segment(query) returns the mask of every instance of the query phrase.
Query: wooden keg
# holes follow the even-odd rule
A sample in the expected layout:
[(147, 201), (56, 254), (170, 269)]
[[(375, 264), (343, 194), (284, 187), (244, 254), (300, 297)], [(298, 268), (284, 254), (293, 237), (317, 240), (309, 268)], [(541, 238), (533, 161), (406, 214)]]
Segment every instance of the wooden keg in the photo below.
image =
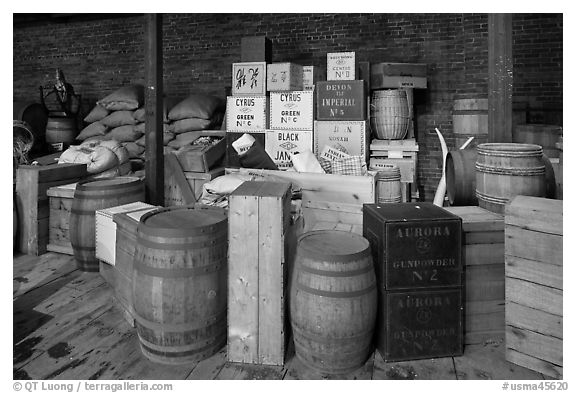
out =
[(487, 142), (488, 134), (488, 99), (475, 98), (473, 99), (460, 99), (454, 100), (453, 113), (452, 117), (453, 125), (453, 131), (455, 139), (455, 148), (459, 149), (464, 142), (470, 137), (474, 137), (471, 147)]
[(543, 152), (548, 158), (559, 158), (559, 151), (556, 145), (559, 141), (563, 131), (562, 126), (541, 124), (518, 124), (513, 129), (513, 142), (518, 143), (534, 144), (542, 146)]
[[(74, 118), (66, 117), (49, 117), (46, 126), (46, 142), (52, 145), (57, 150), (63, 150), (69, 147), (70, 145), (75, 139), (77, 135), (77, 130), (76, 121)], [(60, 145), (60, 147), (56, 147), (55, 145)]]
[(410, 109), (408, 104), (407, 91), (399, 89), (393, 89), (391, 90), (376, 90), (373, 92), (370, 106), (370, 125), (377, 139), (391, 140), (392, 139), (404, 139), (408, 131), (410, 120)]
[(369, 168), (378, 172), (375, 174), (376, 194), (376, 199), (377, 203), (400, 203), (402, 199), (401, 180), (400, 182), (401, 176), (399, 166), (392, 164), (383, 164), (378, 166), (378, 168)]
[(480, 207), (503, 215), (505, 204), (516, 195), (520, 195), (544, 197), (546, 193), (545, 168), (542, 159), (542, 149), (539, 145), (510, 143), (488, 143), (479, 145), (477, 149), (476, 174), (476, 193)]
[(362, 366), (372, 352), (372, 339), (375, 326), (377, 309), (377, 296), (376, 281), (369, 244), (365, 238), (353, 233), (334, 230), (311, 231), (301, 236), (298, 241), (296, 260), (290, 288), (290, 312), (296, 355), (305, 365), (323, 373), (338, 374), (350, 372)]
[(476, 194), (476, 170), (475, 166), (477, 157), (477, 153), (475, 148), (468, 149), (449, 151), (446, 158), (446, 166), (445, 168), (447, 193), (450, 206), (478, 206), (478, 201)]
[(227, 271), (228, 223), (226, 209), (197, 205), (163, 208), (144, 214), (138, 225), (137, 246), (135, 251), (132, 292), (136, 326), (142, 352), (151, 361), (167, 364), (182, 364), (202, 360), (212, 355), (225, 345), (227, 337)]
[(95, 212), (98, 210), (145, 200), (144, 184), (142, 180), (136, 177), (117, 177), (115, 178), (80, 181), (76, 187), (70, 215), (69, 226), (70, 241), (77, 264), (82, 271), (99, 272), (99, 262), (96, 257), (95, 248)]

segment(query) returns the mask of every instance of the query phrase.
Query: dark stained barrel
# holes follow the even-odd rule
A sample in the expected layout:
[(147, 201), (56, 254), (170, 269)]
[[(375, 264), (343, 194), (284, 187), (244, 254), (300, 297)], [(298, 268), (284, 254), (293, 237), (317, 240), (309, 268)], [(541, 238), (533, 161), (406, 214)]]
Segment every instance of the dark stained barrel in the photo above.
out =
[(475, 147), (467, 149), (449, 151), (446, 158), (446, 168), (445, 166), (447, 194), (451, 206), (478, 206), (478, 201), (476, 194), (476, 170), (475, 166), (477, 155)]
[(138, 225), (137, 242), (134, 259), (132, 290), (136, 326), (142, 352), (151, 361), (167, 364), (186, 364), (210, 357), (225, 345), (227, 337), (227, 269), (228, 227), (227, 212), (221, 208), (197, 205), (163, 208), (145, 214)]

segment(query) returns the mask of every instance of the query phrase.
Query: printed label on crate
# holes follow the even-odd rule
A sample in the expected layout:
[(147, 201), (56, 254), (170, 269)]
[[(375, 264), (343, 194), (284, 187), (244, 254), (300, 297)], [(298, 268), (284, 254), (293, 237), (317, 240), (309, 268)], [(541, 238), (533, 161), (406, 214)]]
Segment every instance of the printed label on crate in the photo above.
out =
[(367, 112), (366, 107), (365, 86), (364, 81), (348, 81), (344, 82), (334, 81), (321, 81), (316, 83), (317, 99), (317, 120), (365, 120)]
[(385, 360), (404, 360), (444, 356), (461, 355), (463, 350), (463, 292), (461, 288), (454, 289), (404, 292), (400, 291), (385, 291), (381, 294), (380, 305), (384, 323), (377, 327), (377, 346)]
[(273, 63), (267, 65), (267, 91), (278, 91), (303, 90), (303, 73), (301, 65), (293, 63)]
[(308, 90), (314, 90), (314, 86), (316, 81), (314, 78), (318, 75), (315, 74), (315, 67), (313, 66), (303, 66), (303, 90), (307, 91)]
[(324, 146), (323, 150), (322, 151), (319, 156), (319, 158), (321, 158), (325, 159), (329, 161), (333, 161), (341, 159), (350, 157), (351, 156), (339, 150), (333, 148), (329, 146)]
[(291, 154), (305, 150), (309, 150), (312, 151), (313, 146), (312, 131), (304, 130), (266, 130), (265, 150), (273, 160), (279, 169), (287, 169), (292, 167)]
[(232, 95), (266, 95), (266, 62), (248, 62), (246, 63), (232, 63)]
[(251, 131), (266, 130), (266, 96), (255, 96), (249, 97), (227, 96), (226, 123), (227, 131)]
[(327, 53), (327, 81), (338, 80), (352, 80), (356, 79), (356, 63), (355, 52), (342, 52), (338, 53)]
[(415, 77), (393, 76), (386, 76), (379, 74), (376, 75), (372, 74), (371, 79), (371, 89), (398, 88), (427, 88), (427, 77)]
[(314, 150), (317, 154), (323, 150), (326, 145), (350, 155), (366, 157), (366, 121), (316, 121), (314, 129)]
[(313, 130), (314, 123), (313, 98), (313, 91), (294, 91), (292, 92), (272, 92), (270, 95), (270, 129), (301, 130)]

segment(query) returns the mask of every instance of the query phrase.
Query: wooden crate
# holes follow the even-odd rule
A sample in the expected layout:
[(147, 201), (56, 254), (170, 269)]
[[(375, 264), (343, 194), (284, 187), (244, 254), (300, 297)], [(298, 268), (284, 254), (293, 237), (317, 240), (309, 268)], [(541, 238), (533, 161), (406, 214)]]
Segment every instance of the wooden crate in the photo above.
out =
[(273, 63), (267, 65), (267, 83), (266, 85), (267, 91), (294, 91), (303, 90), (303, 68), (300, 64), (286, 62), (288, 63)]
[(272, 62), (272, 42), (265, 36), (252, 36), (248, 37), (241, 37), (241, 62), (264, 62), (268, 63)]
[(362, 214), (363, 204), (375, 202), (375, 187), (374, 176), (353, 176), (297, 172), (239, 168), (239, 169), (226, 168), (226, 173), (237, 173), (250, 175), (257, 179), (273, 181), (291, 182), (293, 190), (300, 190), (302, 194), (302, 213), (304, 220), (304, 231), (327, 229), (335, 229), (353, 232), (362, 235), (363, 213)]
[[(165, 168), (164, 199), (164, 207), (185, 205), (186, 201), (184, 197), (182, 188), (187, 186), (191, 191), (191, 198), (196, 199), (190, 203), (196, 202), (201, 197), (204, 184), (221, 175), (224, 174), (224, 167), (217, 167), (219, 168), (214, 168), (207, 172), (182, 172), (182, 176), (175, 176), (175, 174), (170, 172), (169, 168)], [(184, 184), (184, 179), (187, 184)]]
[(325, 146), (329, 146), (338, 150), (344, 151), (346, 154), (360, 156), (367, 162), (368, 156), (368, 150), (369, 134), (367, 130), (366, 121), (314, 121), (314, 152), (318, 158)]
[(367, 111), (366, 108), (366, 83), (362, 80), (356, 80), (352, 81), (320, 81), (316, 83), (317, 105), (317, 111), (316, 120), (366, 120)]
[(226, 148), (225, 131), (200, 131), (200, 137), (206, 136), (211, 137), (217, 137), (221, 139), (216, 144), (208, 146), (202, 145), (190, 145), (180, 148), (175, 154), (181, 166), (183, 171), (190, 172), (208, 172), (218, 164), (221, 162), (225, 155)]
[(17, 242), (18, 250), (25, 254), (40, 255), (46, 252), (49, 236), (49, 199), (46, 191), (51, 187), (76, 182), (86, 176), (86, 164), (53, 164), (45, 166), (37, 166), (23, 165), (18, 167), (16, 185), (16, 199), (18, 214), (18, 237)]
[(506, 359), (511, 362), (559, 379), (563, 379), (563, 274), (563, 205), (562, 201), (528, 196), (516, 196), (505, 208), (505, 265), (506, 309), (505, 313), (506, 329)]
[(290, 222), (290, 184), (275, 182), (257, 182), (249, 181), (244, 183), (229, 196), (229, 251), (228, 280), (229, 284), (228, 301), (228, 361), (235, 362), (276, 365), (283, 365), (286, 347), (287, 333), (286, 297), (288, 270), (286, 252), (295, 245), (288, 242)]
[(445, 207), (446, 210), (462, 218), (463, 244), (463, 257), (465, 276), (466, 299), (465, 306), (465, 344), (483, 344), (502, 341), (505, 333), (504, 313), (505, 305), (504, 270), (504, 216), (484, 209), (477, 206), (463, 206), (459, 207)]
[(77, 183), (73, 183), (64, 185), (52, 187), (46, 191), (49, 198), (49, 204), (50, 208), (49, 215), (49, 238), (47, 246), (47, 251), (56, 252), (71, 255), (73, 255), (73, 250), (70, 242), (69, 229), (69, 221), (71, 208)]

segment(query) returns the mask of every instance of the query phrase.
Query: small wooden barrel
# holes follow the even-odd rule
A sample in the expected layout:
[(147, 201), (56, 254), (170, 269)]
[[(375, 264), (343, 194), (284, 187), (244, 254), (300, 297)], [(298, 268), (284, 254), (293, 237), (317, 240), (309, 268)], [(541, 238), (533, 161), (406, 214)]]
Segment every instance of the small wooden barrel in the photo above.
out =
[(477, 153), (475, 147), (470, 149), (456, 150), (448, 152), (446, 159), (446, 165), (445, 169), (447, 193), (450, 205), (453, 206), (478, 206), (478, 201), (476, 194), (476, 170), (475, 165), (477, 157)]
[(46, 126), (46, 143), (54, 145), (61, 144), (62, 148), (60, 150), (67, 148), (75, 140), (77, 133), (76, 119), (67, 117), (49, 117)]
[(542, 149), (539, 145), (510, 143), (488, 143), (479, 145), (477, 149), (476, 174), (476, 193), (480, 207), (503, 215), (505, 204), (516, 195), (520, 195), (544, 197), (546, 193), (545, 168), (542, 159)]
[(562, 126), (541, 124), (518, 124), (513, 129), (513, 142), (518, 143), (534, 144), (542, 146), (543, 152), (548, 158), (559, 158), (559, 150), (556, 146), (556, 144), (560, 139), (563, 131)]
[(408, 103), (407, 94), (405, 90), (393, 89), (395, 90), (377, 90), (373, 92), (370, 107), (370, 125), (377, 139), (383, 139), (387, 140), (394, 139), (404, 139), (408, 131), (410, 120), (410, 111)]
[(399, 166), (392, 164), (385, 164), (375, 168), (370, 169), (378, 171), (375, 176), (376, 190), (376, 199), (377, 203), (400, 203), (402, 199), (401, 182), (401, 176)]
[(476, 99), (460, 99), (454, 100), (453, 113), (452, 117), (453, 123), (453, 129), (455, 140), (455, 148), (459, 149), (464, 142), (470, 137), (476, 138), (472, 142), (472, 147), (487, 142), (488, 134), (488, 99), (474, 98)]
[(132, 292), (136, 326), (142, 352), (151, 361), (167, 364), (182, 364), (202, 360), (212, 355), (225, 345), (227, 337), (227, 270), (228, 226), (227, 213), (223, 208), (190, 206), (163, 208), (145, 214), (138, 225), (137, 246), (135, 251)]
[(144, 185), (143, 181), (136, 177), (116, 177), (116, 178), (80, 181), (76, 187), (70, 215), (69, 227), (70, 241), (77, 264), (82, 271), (99, 272), (99, 263), (96, 257), (95, 246), (95, 214), (96, 210), (122, 205), (133, 202), (144, 201), (145, 197)]
[(290, 314), (296, 355), (305, 365), (323, 373), (338, 374), (350, 372), (362, 366), (372, 351), (372, 339), (375, 326), (377, 309), (377, 296), (376, 281), (369, 244), (365, 238), (353, 233), (334, 230), (311, 231), (299, 237), (296, 260), (290, 291)]

